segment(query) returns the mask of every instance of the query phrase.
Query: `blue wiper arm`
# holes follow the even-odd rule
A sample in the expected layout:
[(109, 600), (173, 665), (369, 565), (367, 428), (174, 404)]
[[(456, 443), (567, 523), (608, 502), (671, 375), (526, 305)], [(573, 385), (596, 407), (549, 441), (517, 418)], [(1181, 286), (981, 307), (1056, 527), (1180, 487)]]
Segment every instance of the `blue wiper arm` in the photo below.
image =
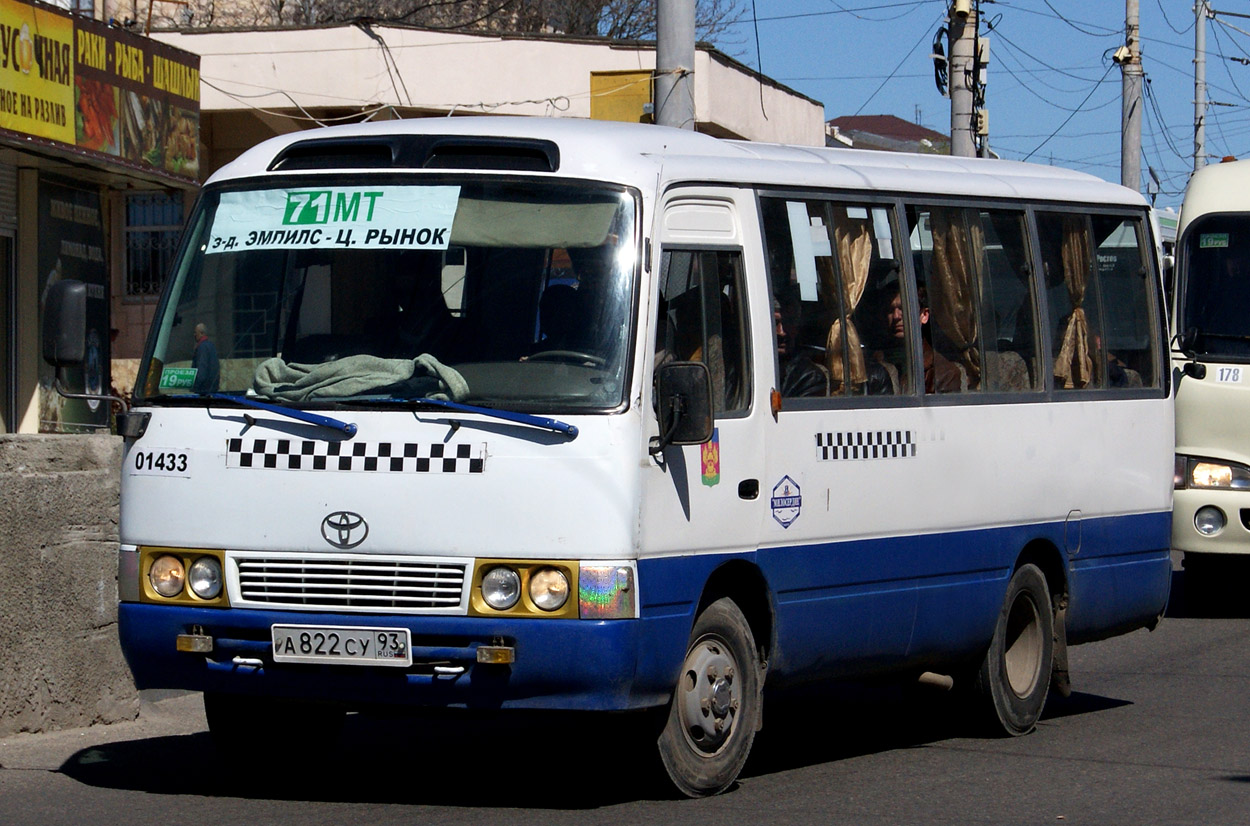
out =
[(358, 429), (356, 424), (342, 421), (334, 418), (292, 408), (287, 408), (261, 402), (242, 396), (218, 393), (208, 394), (208, 398), (214, 398), (226, 400), (242, 405), (262, 410), (297, 420), (325, 427), (342, 432), (350, 437), (356, 435)]
[(417, 398), (415, 399), (397, 399), (396, 402), (425, 404), (465, 413), (472, 413), (549, 430), (575, 439), (579, 432), (577, 426), (554, 419), (518, 412), (475, 406), (447, 400), (428, 398)]

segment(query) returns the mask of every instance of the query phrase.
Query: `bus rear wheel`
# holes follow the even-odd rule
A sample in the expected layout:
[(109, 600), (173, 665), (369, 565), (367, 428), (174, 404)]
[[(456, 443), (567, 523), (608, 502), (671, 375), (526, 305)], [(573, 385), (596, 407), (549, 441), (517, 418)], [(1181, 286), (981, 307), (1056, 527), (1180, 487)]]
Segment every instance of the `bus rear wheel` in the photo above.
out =
[(666, 723), (658, 741), (660, 755), (669, 777), (681, 792), (692, 798), (717, 794), (728, 788), (736, 779), (747, 759), (760, 718), (760, 669), (753, 634), (739, 607), (729, 598), (721, 598), (706, 608), (695, 622)]
[(1011, 577), (989, 648), (974, 678), (974, 689), (983, 715), (994, 729), (1013, 736), (1025, 734), (1034, 729), (1046, 702), (1053, 665), (1054, 615), (1047, 582), (1041, 570), (1033, 564), (1024, 564)]

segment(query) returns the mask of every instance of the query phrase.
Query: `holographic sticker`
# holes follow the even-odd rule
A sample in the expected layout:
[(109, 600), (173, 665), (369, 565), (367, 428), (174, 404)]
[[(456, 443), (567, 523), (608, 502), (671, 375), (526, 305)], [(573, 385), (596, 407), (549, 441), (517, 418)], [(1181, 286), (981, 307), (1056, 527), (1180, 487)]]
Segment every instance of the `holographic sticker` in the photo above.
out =
[(633, 572), (631, 568), (621, 565), (607, 565), (591, 566), (583, 565), (580, 569), (578, 578), (579, 602), (579, 616), (583, 619), (618, 619), (635, 617), (635, 590), (633, 586)]
[(702, 483), (706, 486), (716, 486), (720, 480), (719, 429), (715, 428), (709, 441), (701, 446)]

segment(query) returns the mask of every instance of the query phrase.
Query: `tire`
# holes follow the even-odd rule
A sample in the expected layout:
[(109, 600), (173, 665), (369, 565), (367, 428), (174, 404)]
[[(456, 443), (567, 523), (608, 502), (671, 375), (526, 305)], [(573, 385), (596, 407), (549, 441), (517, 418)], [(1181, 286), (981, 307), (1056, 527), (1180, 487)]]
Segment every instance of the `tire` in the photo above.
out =
[(334, 746), (340, 738), (346, 714), (344, 710), (336, 707), (308, 702), (210, 692), (205, 692), (203, 698), (210, 735), (220, 757), (243, 768), (269, 760), (301, 762), (315, 759)]
[(982, 718), (996, 731), (1013, 736), (1026, 734), (1034, 728), (1043, 710), (1051, 682), (1054, 651), (1054, 615), (1046, 579), (1040, 569), (1032, 564), (1025, 564), (1014, 573), (1009, 582), (1003, 606), (999, 614), (990, 646), (974, 678), (974, 689)]
[(685, 796), (702, 797), (720, 793), (733, 784), (747, 759), (760, 719), (760, 662), (751, 629), (737, 605), (726, 597), (711, 604), (696, 620), (665, 724), (658, 740), (660, 757), (671, 781)]

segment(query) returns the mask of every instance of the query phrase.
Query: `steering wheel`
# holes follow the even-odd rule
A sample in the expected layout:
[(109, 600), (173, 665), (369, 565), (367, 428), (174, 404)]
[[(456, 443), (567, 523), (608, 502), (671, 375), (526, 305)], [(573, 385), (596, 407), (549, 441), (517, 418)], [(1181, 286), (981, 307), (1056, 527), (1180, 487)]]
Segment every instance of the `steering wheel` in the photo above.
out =
[(606, 366), (606, 359), (582, 351), (554, 349), (535, 353), (528, 357), (528, 361), (552, 361), (568, 363), (586, 363), (598, 367)]

